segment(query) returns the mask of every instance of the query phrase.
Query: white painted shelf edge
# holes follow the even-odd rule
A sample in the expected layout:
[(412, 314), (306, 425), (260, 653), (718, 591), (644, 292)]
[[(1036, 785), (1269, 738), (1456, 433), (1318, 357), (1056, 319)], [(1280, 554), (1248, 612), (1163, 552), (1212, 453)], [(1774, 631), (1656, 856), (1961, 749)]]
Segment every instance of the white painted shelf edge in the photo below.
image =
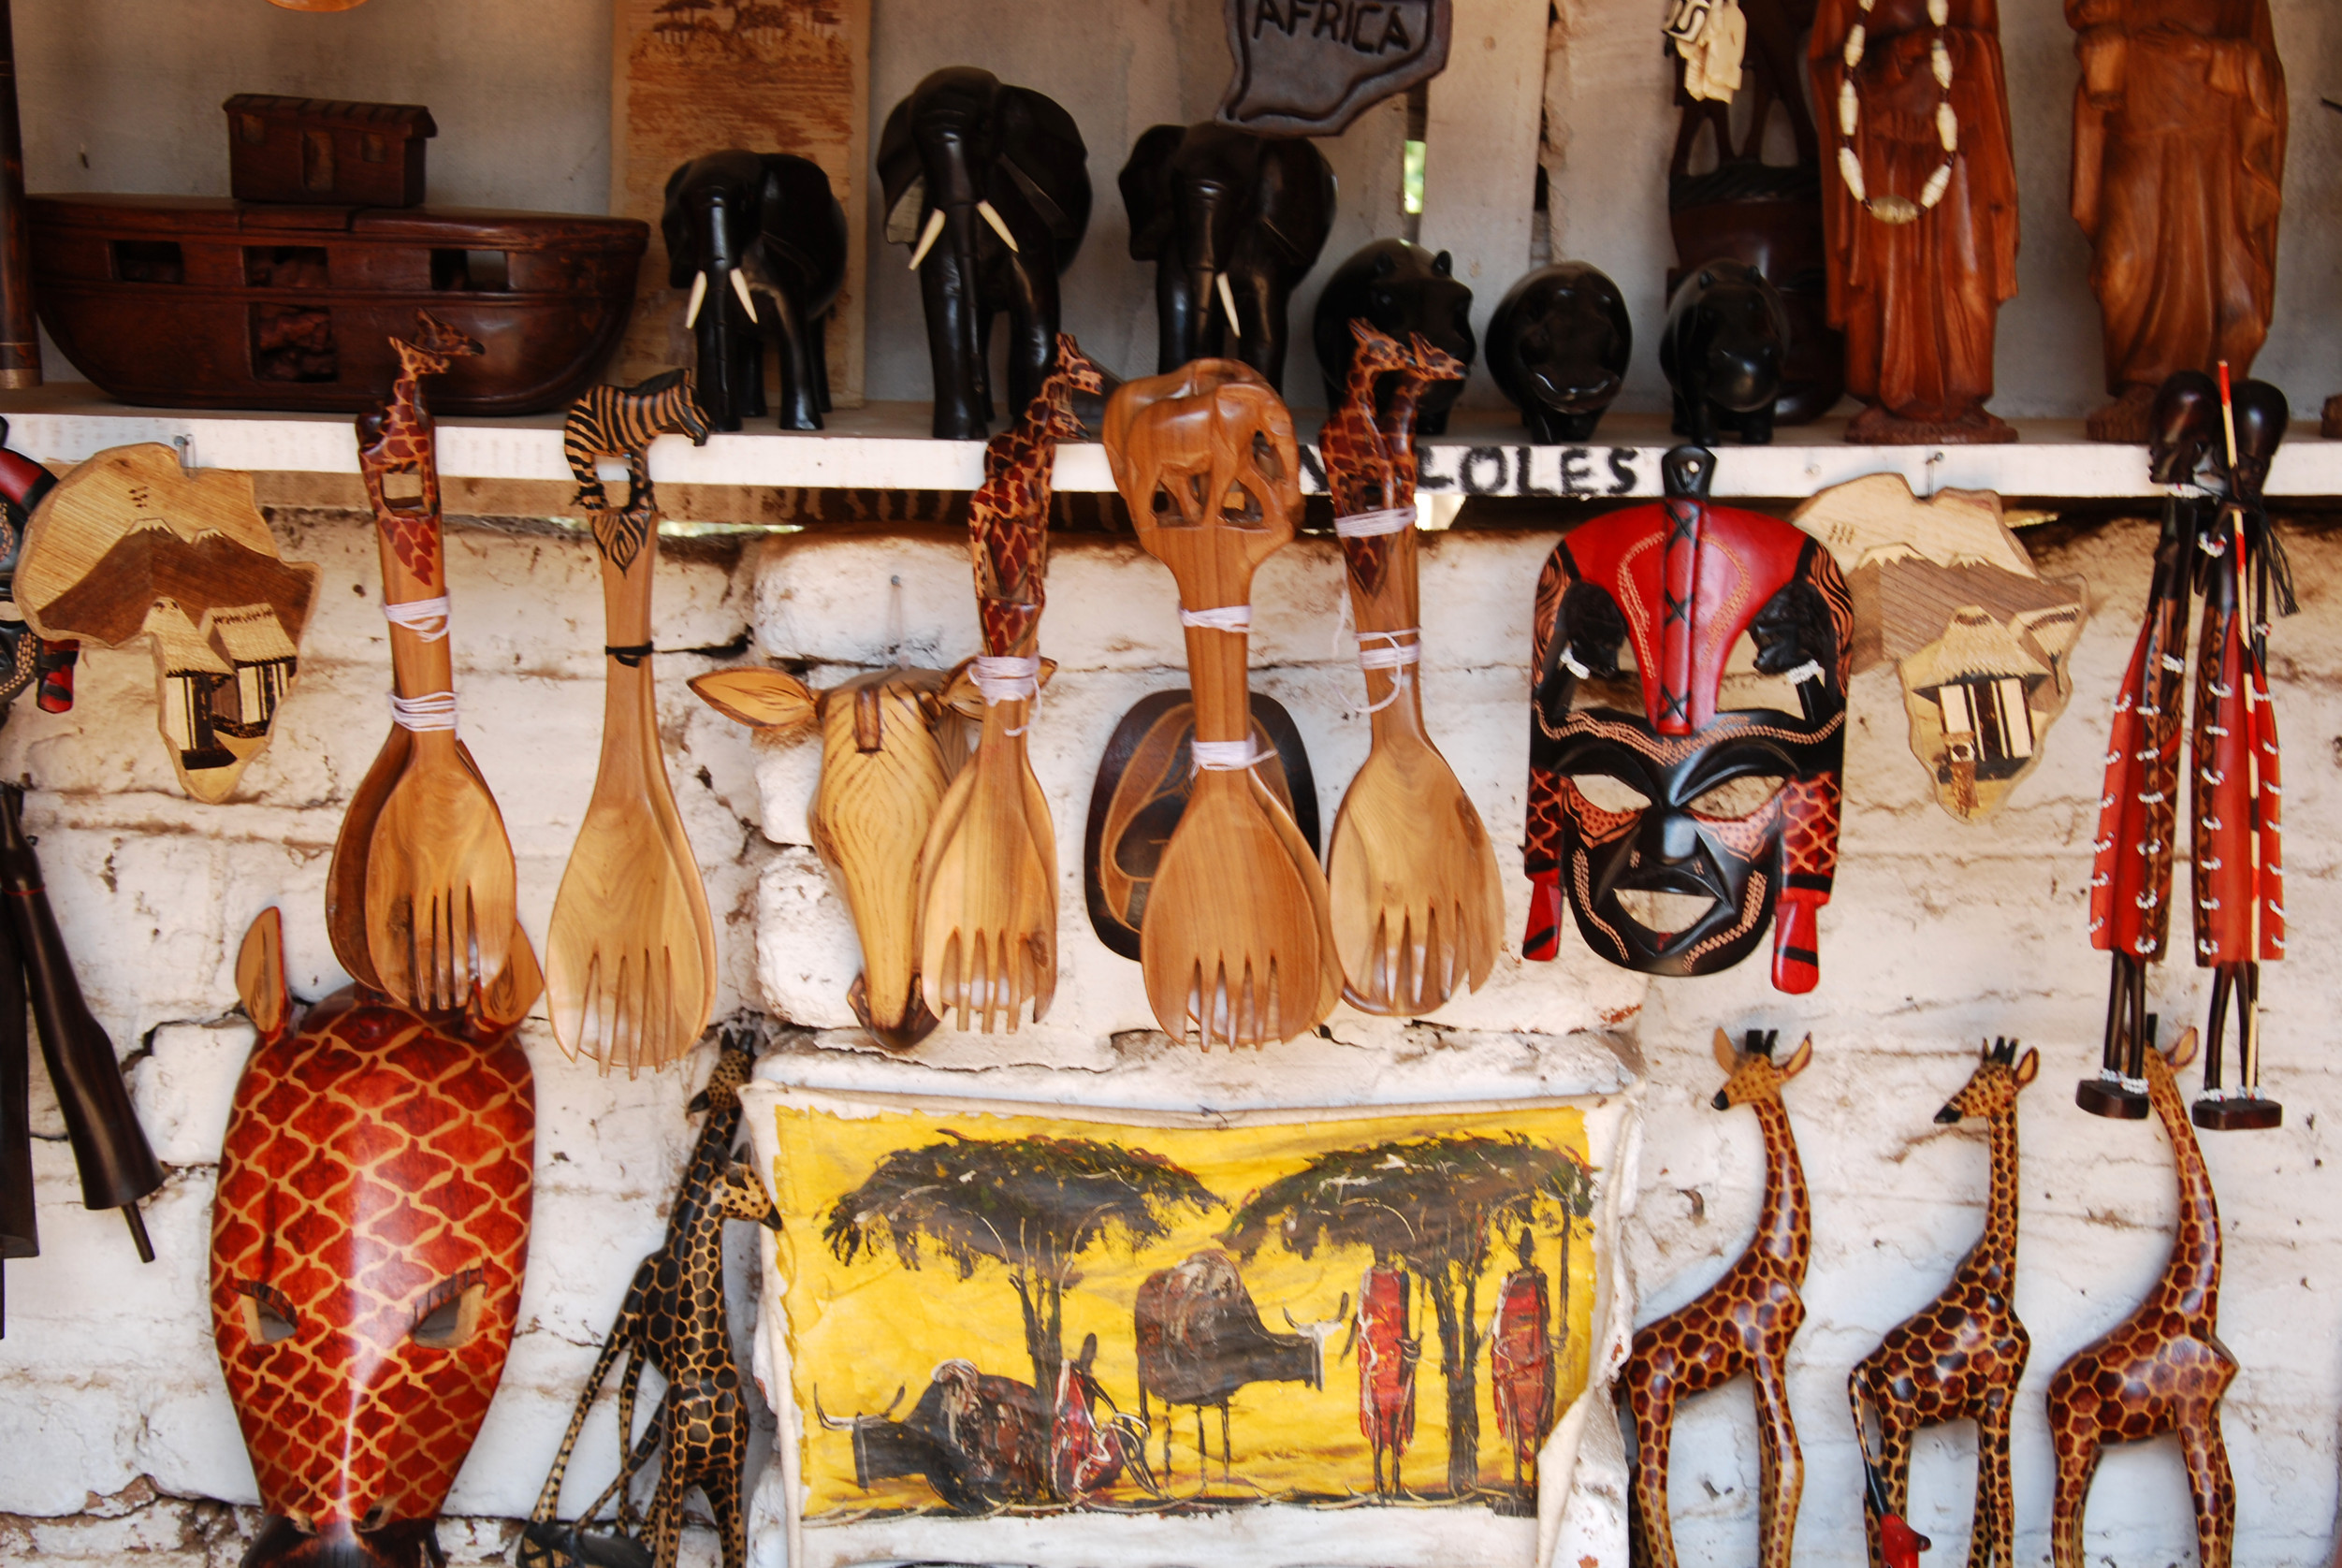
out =
[[(2142, 448), (2085, 442), (2076, 421), (2017, 421), (2021, 441), (2000, 446), (1860, 447), (1833, 439), (1843, 427), (1835, 421), (1787, 431), (1771, 446), (1720, 445), (1716, 495), (1796, 499), (1869, 473), (1899, 472), (1922, 496), (1954, 486), (2044, 499), (2155, 497)], [(836, 412), (822, 433), (762, 431), (715, 435), (701, 448), (677, 436), (662, 437), (652, 450), (653, 477), (676, 484), (967, 491), (982, 482), (982, 443), (928, 439), (925, 404), (896, 402)], [(9, 446), (42, 462), (71, 463), (115, 445), (184, 439), (191, 464), (255, 472), (356, 472), (355, 435), (348, 415), (136, 409), (109, 402), (73, 383), (0, 398)], [(1578, 446), (1530, 446), (1519, 428), (1485, 414), (1459, 414), (1455, 430), (1422, 442), (1420, 488), (1425, 495), (1655, 497), (1661, 455), (1676, 443), (1660, 415), (1614, 415), (1604, 422), (1603, 440)], [(440, 470), (445, 477), (567, 481), (556, 414), (493, 420), (440, 419)], [(2304, 424), (2277, 455), (2268, 489), (2273, 497), (2342, 497), (2342, 443), (2318, 440)], [(1093, 443), (1061, 446), (1055, 478), (1058, 490), (1102, 492), (1113, 488), (1102, 448)], [(1315, 449), (1304, 452), (1304, 489), (1323, 490)], [(1318, 415), (1304, 410), (1298, 422), (1314, 431)]]

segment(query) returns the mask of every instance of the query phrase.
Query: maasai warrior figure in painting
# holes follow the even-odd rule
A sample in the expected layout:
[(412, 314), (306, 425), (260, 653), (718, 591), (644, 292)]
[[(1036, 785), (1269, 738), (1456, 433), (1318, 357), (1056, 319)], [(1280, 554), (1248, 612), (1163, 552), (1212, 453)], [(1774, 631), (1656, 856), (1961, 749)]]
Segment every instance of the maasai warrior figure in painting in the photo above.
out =
[(2145, 443), (2157, 388), (2181, 370), (2209, 372), (2223, 359), (2241, 380), (2266, 339), (2271, 318), (2288, 108), (2286, 81), (2275, 47), (2267, 0), (2065, 0), (2082, 67), (2075, 101), (2071, 211), (2096, 246), (2091, 280), (2103, 314), (2107, 388), (2117, 402), (2091, 414), (2087, 431), (2094, 440)]
[(1847, 440), (1873, 443), (2012, 442), (2015, 434), (1982, 406), (1992, 394), (1997, 312), (2017, 290), (2018, 212), (1996, 0), (1820, 0), (1809, 54), (1817, 107), (1836, 133), (1835, 168), (1823, 183), (1831, 321), (1846, 332), (1846, 388), (1867, 405), (1849, 426)]
[(1555, 1414), (1556, 1357), (1547, 1272), (1535, 1262), (1535, 1241), (1532, 1232), (1523, 1229), (1515, 1247), (1520, 1264), (1505, 1280), (1491, 1337), (1491, 1388), (1499, 1430), (1514, 1452), (1514, 1484), (1534, 1503), (1538, 1452), (1552, 1429)]

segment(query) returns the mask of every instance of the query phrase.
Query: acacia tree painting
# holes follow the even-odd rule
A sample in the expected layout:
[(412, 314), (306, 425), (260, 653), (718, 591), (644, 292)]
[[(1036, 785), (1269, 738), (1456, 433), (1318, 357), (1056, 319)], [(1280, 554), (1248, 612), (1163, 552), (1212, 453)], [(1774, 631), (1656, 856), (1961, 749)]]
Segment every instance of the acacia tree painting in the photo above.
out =
[(1044, 1403), (1055, 1396), (1062, 1356), (1062, 1292), (1078, 1282), (1077, 1259), (1094, 1246), (1114, 1238), (1134, 1251), (1171, 1233), (1172, 1218), (1183, 1208), (1204, 1213), (1226, 1206), (1188, 1170), (1162, 1156), (1094, 1140), (1037, 1137), (979, 1140), (941, 1128), (945, 1141), (890, 1153), (860, 1185), (832, 1204), (822, 1238), (841, 1263), (889, 1246), (906, 1270), (919, 1270), (929, 1245), (967, 1280), (982, 1260), (1003, 1266), (1018, 1297), (1036, 1392)]
[(1449, 1494), (1460, 1499), (1479, 1488), (1476, 1366), (1484, 1335), (1476, 1293), (1494, 1243), (1524, 1225), (1551, 1228), (1589, 1215), (1593, 1196), (1590, 1172), (1576, 1156), (1515, 1135), (1443, 1135), (1327, 1152), (1302, 1169), (1261, 1187), (1236, 1212), (1226, 1242), (1247, 1259), (1273, 1238), (1305, 1259), (1321, 1244), (1370, 1248), (1378, 1264), (1410, 1266), (1421, 1280), (1435, 1311), (1447, 1401)]

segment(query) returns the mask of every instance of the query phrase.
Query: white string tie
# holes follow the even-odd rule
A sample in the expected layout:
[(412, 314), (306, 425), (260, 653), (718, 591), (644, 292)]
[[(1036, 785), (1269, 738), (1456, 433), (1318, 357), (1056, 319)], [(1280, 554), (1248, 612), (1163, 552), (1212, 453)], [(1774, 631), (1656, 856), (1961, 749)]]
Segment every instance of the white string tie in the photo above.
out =
[[(1040, 659), (1037, 656), (1001, 656), (979, 655), (971, 662), (970, 676), (987, 705), (1020, 701), (1037, 701), (1040, 690)], [(1029, 716), (1026, 724), (1004, 731), (1007, 735), (1019, 736), (1030, 729)]]
[(1402, 532), (1413, 527), (1416, 519), (1416, 510), (1412, 504), (1404, 507), (1384, 508), (1336, 517), (1335, 528), (1338, 537), (1347, 539), (1376, 537)]
[(1252, 617), (1251, 605), (1247, 603), (1215, 607), (1195, 611), (1181, 608), (1179, 619), (1184, 628), (1200, 629), (1240, 634), (1249, 632)]
[(448, 634), (449, 598), (444, 595), (436, 598), (393, 603), (385, 602), (382, 606), (385, 618), (391, 624), (414, 633), (427, 643), (444, 641)]
[(394, 723), (412, 732), (442, 731), (453, 733), (457, 728), (457, 699), (453, 690), (443, 690), (410, 699), (393, 693), (389, 699)]
[(1258, 748), (1253, 738), (1248, 736), (1243, 740), (1228, 742), (1213, 742), (1197, 739), (1190, 744), (1195, 771), (1237, 772), (1249, 770), (1272, 756), (1267, 750)]
[[(1411, 668), (1420, 663), (1422, 653), (1419, 627), (1386, 632), (1366, 632), (1359, 633), (1358, 661), (1362, 671), (1396, 671), (1391, 689), (1380, 701), (1370, 704), (1364, 711), (1371, 715), (1396, 704), (1409, 683)], [(1369, 640), (1388, 646), (1368, 647)]]

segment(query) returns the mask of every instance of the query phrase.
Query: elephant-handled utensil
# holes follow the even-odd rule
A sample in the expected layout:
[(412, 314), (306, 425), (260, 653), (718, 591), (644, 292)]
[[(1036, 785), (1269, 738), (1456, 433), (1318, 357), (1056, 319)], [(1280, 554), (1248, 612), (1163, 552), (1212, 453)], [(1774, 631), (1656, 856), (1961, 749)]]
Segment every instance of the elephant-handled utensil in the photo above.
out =
[(1180, 1038), (1194, 1029), (1204, 1044), (1255, 1045), (1290, 1038), (1323, 1021), (1342, 988), (1323, 873), (1289, 815), (1254, 772), (1246, 675), (1251, 582), (1259, 561), (1290, 540), (1300, 501), (1298, 447), (1287, 409), (1260, 374), (1231, 360), (1199, 360), (1177, 372), (1126, 384), (1108, 400), (1103, 441), (1142, 547), (1169, 567), (1179, 588), (1196, 718), (1194, 754), (1198, 774), (1190, 802), (1162, 855), (1142, 924), (1142, 962), (1151, 1006), (1166, 1031)]
[[(347, 968), (396, 1000), (422, 1011), (458, 1009), (504, 973), (516, 944), (516, 875), (511, 847), (496, 802), (457, 733), (444, 550), (431, 419), (420, 395), (420, 376), (444, 370), (453, 356), (480, 353), (480, 344), (419, 313), (417, 341), (392, 339), (402, 367), (386, 403), (358, 420), (361, 472), (375, 513), (394, 676), (393, 732), (345, 821), (328, 877), (329, 893), (361, 894), (363, 939), (356, 955), (342, 951), (341, 942), (361, 931), (358, 908), (338, 906), (328, 910), (328, 925)], [(400, 475), (416, 479), (419, 495), (392, 497), (387, 483)], [(357, 820), (365, 806), (375, 806), (371, 828)], [(389, 777), (377, 804), (369, 789)], [(407, 753), (393, 777), (390, 752)]]
[(921, 869), (921, 972), (928, 1008), (966, 1030), (972, 1009), (978, 1029), (991, 1033), (998, 1017), (1012, 1033), (1028, 1000), (1036, 1022), (1047, 1013), (1055, 986), (1056, 864), (1054, 820), (1029, 761), (1025, 736), (1041, 676), (1037, 628), (1044, 606), (1047, 535), (1055, 443), (1086, 433), (1072, 408), (1075, 393), (1101, 394), (1105, 376), (1067, 334), (1058, 334), (1052, 370), (1018, 421), (986, 444), (986, 480), (970, 500), (970, 546), (985, 651), (970, 671), (983, 704), (982, 729), (974, 758), (945, 793), (924, 844)]
[(606, 503), (590, 509), (605, 606), (605, 714), (597, 779), (556, 899), (547, 936), (548, 1008), (556, 1038), (566, 1052), (592, 1056), (604, 1067), (662, 1068), (692, 1048), (713, 1009), (716, 981), (715, 935), (699, 866), (677, 811), (657, 733), (649, 612), (658, 538), (656, 511), (632, 496), (625, 511), (614, 515)]
[[(1357, 344), (1345, 399), (1320, 436), (1344, 553), (1373, 732), (1370, 754), (1346, 791), (1333, 826), (1327, 860), (1333, 934), (1350, 1005), (1375, 1014), (1415, 1014), (1435, 1009), (1462, 986), (1477, 989), (1492, 967), (1503, 924), (1502, 884), (1489, 835), (1475, 806), (1423, 727), (1418, 670), (1421, 655), (1414, 503), (1413, 421), (1422, 391), (1433, 382), (1462, 380), (1463, 365), (1418, 336), (1408, 349), (1362, 321), (1350, 323)], [(1389, 415), (1378, 426), (1374, 414), (1376, 381), (1391, 371), (1400, 377)]]

